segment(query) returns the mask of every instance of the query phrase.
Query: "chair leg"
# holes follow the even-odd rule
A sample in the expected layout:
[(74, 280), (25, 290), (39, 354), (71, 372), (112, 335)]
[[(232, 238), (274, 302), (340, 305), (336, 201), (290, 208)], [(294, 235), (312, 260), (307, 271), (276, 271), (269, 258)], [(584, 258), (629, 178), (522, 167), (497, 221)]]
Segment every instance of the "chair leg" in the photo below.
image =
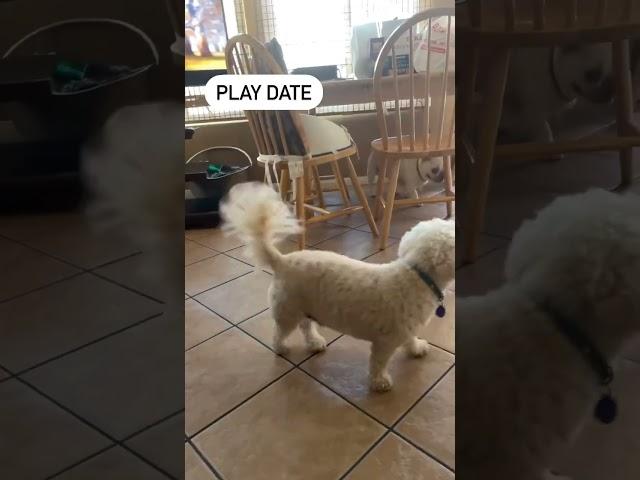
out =
[(465, 262), (474, 262), (477, 256), (477, 247), (481, 230), (485, 219), (485, 212), (497, 136), (501, 115), (510, 57), (510, 49), (500, 49), (493, 52), (490, 60), (491, 64), (484, 69), (489, 73), (486, 95), (483, 102), (484, 116), (477, 122), (482, 128), (479, 136), (476, 162), (472, 170), (471, 175), (468, 194), (466, 227), (463, 232), (465, 241), (463, 258)]
[(281, 199), (286, 202), (291, 188), (291, 180), (289, 174), (288, 168), (284, 168), (281, 170), (280, 187), (280, 191)]
[(315, 191), (318, 202), (318, 206), (321, 208), (325, 208), (325, 202), (319, 173), (317, 165), (313, 165), (311, 168), (313, 176), (315, 187)]
[(304, 202), (305, 204), (305, 177), (304, 175), (295, 179), (296, 191), (295, 206), (296, 212), (296, 216), (304, 228), (299, 236), (298, 241), (298, 246), (300, 250), (304, 249), (306, 245), (306, 220)]
[(349, 156), (346, 160), (349, 172), (349, 176), (354, 187), (357, 196), (363, 208), (363, 211), (373, 235), (376, 237), (379, 235), (378, 229), (369, 206), (368, 199), (358, 179), (357, 173)]
[(391, 170), (388, 184), (388, 188), (385, 208), (382, 223), (382, 227), (380, 239), (380, 250), (386, 249), (390, 230), (390, 226), (392, 217), (399, 174), (400, 160), (396, 159), (386, 161), (391, 164)]
[[(617, 131), (619, 136), (632, 135), (631, 127), (633, 120), (633, 97), (631, 76), (630, 57), (629, 40), (613, 41), (612, 48), (613, 66), (615, 79), (617, 122)], [(618, 189), (623, 189), (631, 185), (633, 178), (633, 151), (631, 147), (620, 150), (619, 158), (621, 173), (621, 183)]]
[(336, 183), (342, 199), (344, 206), (350, 206), (351, 204), (343, 178), (337, 161), (332, 161), (334, 162), (330, 162), (331, 167), (336, 180)]
[[(447, 196), (453, 195), (453, 184), (452, 165), (451, 156), (445, 156), (443, 168), (444, 166), (445, 186), (445, 192)], [(453, 201), (446, 201), (447, 215), (447, 219), (451, 218), (453, 214)]]
[(374, 217), (375, 220), (379, 220), (383, 211), (383, 205), (384, 183), (386, 175), (387, 167), (387, 162), (386, 158), (382, 158), (379, 163), (378, 177), (375, 196)]

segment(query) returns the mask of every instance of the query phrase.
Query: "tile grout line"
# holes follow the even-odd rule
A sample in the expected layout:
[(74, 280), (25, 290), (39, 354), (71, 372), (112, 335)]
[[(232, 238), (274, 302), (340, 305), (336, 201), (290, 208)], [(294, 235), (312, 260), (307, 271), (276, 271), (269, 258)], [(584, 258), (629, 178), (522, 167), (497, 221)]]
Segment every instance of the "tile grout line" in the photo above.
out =
[(105, 276), (104, 275), (92, 270), (93, 271), (87, 271), (87, 273), (103, 280), (118, 286), (124, 289), (153, 301), (159, 304), (164, 305), (167, 303), (164, 301), (156, 298), (127, 285), (123, 284), (116, 280)]
[(19, 376), (41, 367), (49, 363), (63, 358), (69, 355), (77, 352), (83, 349), (94, 345), (109, 338), (141, 325), (147, 322), (160, 317), (164, 315), (164, 311), (150, 316), (114, 331), (67, 351), (54, 356), (48, 359), (26, 368), (13, 374), (15, 376)]
[(115, 444), (111, 444), (104, 448), (100, 449), (92, 454), (79, 460), (64, 468), (52, 474), (45, 477), (45, 480), (50, 480), (63, 474), (104, 453), (118, 446)]
[(26, 296), (30, 294), (34, 293), (75, 278), (88, 272), (80, 271), (72, 274), (59, 279), (47, 284), (18, 294), (0, 301), (0, 305)]
[[(391, 433), (395, 434), (406, 440), (404, 436), (395, 431), (395, 428), (418, 403), (430, 392), (434, 389), (451, 370), (455, 364), (446, 370), (444, 374), (439, 377), (427, 390), (423, 395), (406, 410), (404, 414), (389, 427), (387, 425), (383, 424), (385, 431), (356, 461), (338, 480), (344, 480), (381, 442)], [(443, 462), (428, 453), (421, 448), (418, 449), (434, 460), (439, 464), (447, 468), (447, 470), (451, 470), (450, 468), (443, 464)], [(409, 442), (412, 446), (417, 447), (416, 443)]]
[(202, 291), (194, 294), (185, 293), (195, 300), (197, 296), (201, 295), (221, 286), (231, 282), (254, 272), (256, 270), (252, 270), (252, 271), (247, 272), (225, 281), (219, 284), (209, 287)]
[(24, 379), (20, 377), (15, 377), (17, 380), (62, 410), (66, 412), (110, 441), (114, 444), (119, 446), (124, 449), (169, 478), (173, 480), (177, 480), (176, 478), (160, 467), (151, 462), (122, 442), (86, 419), (49, 395)]
[(197, 343), (186, 349), (185, 348), (185, 353), (222, 334), (232, 329), (237, 326), (254, 318), (269, 310), (269, 307), (243, 320), (237, 324), (234, 324), (230, 321), (217, 313), (212, 309), (203, 304), (194, 298), (191, 299), (196, 302), (213, 313), (221, 317), (225, 321), (230, 325), (213, 335)]
[(179, 415), (185, 412), (184, 408), (181, 409), (153, 422), (150, 424), (132, 433), (125, 437), (120, 441), (126, 442), (143, 433), (165, 422), (170, 420)]
[(208, 423), (203, 427), (199, 429), (190, 435), (185, 432), (187, 439), (191, 440), (195, 438), (220, 420), (233, 412), (256, 396), (263, 391), (294, 370), (296, 365), (292, 366), (252, 394), (236, 405), (222, 414), (217, 417), (212, 421)]
[(190, 438), (187, 438), (186, 441), (192, 448), (203, 462), (209, 469), (218, 480), (224, 480), (223, 477), (204, 454), (200, 450), (192, 441)]
[[(294, 370), (298, 370), (320, 384), (352, 406), (362, 413), (367, 416), (386, 429), (391, 429), (391, 428), (360, 407), (325, 383), (318, 379), (308, 372), (300, 367), (305, 362), (314, 356), (323, 352), (319, 352), (311, 355), (298, 364), (274, 352), (270, 346), (255, 337), (239, 327), (234, 325), (238, 329), (290, 364), (293, 367), (273, 380), (256, 392), (226, 412), (222, 414), (192, 435), (187, 438), (193, 438), (201, 433), (238, 408), (289, 373)], [(421, 398), (433, 388), (433, 386), (439, 382), (443, 376), (441, 376), (434, 382), (420, 398)], [(328, 346), (335, 342), (345, 335), (341, 335), (327, 344)], [(436, 345), (432, 345), (437, 349), (447, 352)], [(413, 404), (410, 408), (413, 408)]]
[[(74, 463), (60, 471), (49, 476), (44, 480), (50, 480), (86, 462), (111, 449), (120, 446), (116, 443), (114, 443)], [(122, 443), (130, 440), (136, 436), (158, 425), (163, 422), (170, 420), (171, 418), (185, 411), (182, 408), (180, 411), (172, 413), (166, 417), (147, 426), (137, 431), (122, 439)]]

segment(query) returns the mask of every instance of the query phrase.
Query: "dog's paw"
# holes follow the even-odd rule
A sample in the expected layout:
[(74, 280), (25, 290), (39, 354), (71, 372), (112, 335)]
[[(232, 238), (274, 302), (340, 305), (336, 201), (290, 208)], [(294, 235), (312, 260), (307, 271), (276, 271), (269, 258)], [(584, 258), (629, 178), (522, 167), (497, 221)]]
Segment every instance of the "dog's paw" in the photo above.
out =
[(313, 353), (317, 353), (325, 351), (327, 347), (327, 344), (325, 339), (321, 337), (318, 337), (313, 339), (308, 342), (308, 346), (309, 350)]
[(287, 346), (283, 343), (275, 343), (274, 346), (274, 351), (279, 355), (283, 356), (289, 353), (289, 347)]
[(393, 384), (391, 377), (387, 374), (371, 379), (370, 386), (371, 390), (375, 392), (384, 392), (388, 391), (392, 388)]
[(421, 339), (416, 339), (409, 345), (407, 350), (409, 355), (414, 358), (421, 358), (427, 355), (431, 347), (427, 340)]

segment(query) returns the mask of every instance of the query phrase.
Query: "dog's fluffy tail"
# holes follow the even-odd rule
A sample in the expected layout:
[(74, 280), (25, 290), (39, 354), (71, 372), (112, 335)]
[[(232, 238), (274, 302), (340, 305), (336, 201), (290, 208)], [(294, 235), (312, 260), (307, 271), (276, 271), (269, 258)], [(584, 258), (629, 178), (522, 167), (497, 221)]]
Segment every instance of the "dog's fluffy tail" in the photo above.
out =
[(282, 255), (275, 246), (276, 242), (290, 235), (299, 233), (302, 228), (288, 207), (271, 187), (257, 182), (238, 184), (231, 189), (226, 200), (222, 204), (220, 210), (224, 223), (224, 229), (239, 236), (248, 246), (250, 255), (260, 264), (276, 269)]

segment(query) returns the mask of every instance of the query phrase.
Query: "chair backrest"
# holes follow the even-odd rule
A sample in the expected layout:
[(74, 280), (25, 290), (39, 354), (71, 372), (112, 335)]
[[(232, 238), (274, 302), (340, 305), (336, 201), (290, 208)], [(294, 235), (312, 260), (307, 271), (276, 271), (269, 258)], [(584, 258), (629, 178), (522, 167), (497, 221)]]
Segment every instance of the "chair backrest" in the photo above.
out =
[(498, 31), (507, 32), (544, 32), (548, 33), (571, 30), (579, 30), (605, 28), (633, 23), (637, 23), (640, 6), (636, 0), (470, 0), (465, 3), (469, 10), (470, 23), (473, 28), (494, 32)]
[[(305, 155), (308, 151), (307, 141), (299, 118), (299, 113), (294, 111), (245, 111), (253, 137), (259, 153), (269, 155)], [(265, 47), (257, 40), (249, 35), (243, 34), (233, 37), (228, 41), (225, 52), (227, 67), (230, 74), (286, 74), (278, 63)]]
[(386, 40), (377, 58), (374, 73), (374, 92), (379, 128), (384, 148), (389, 149), (389, 137), (395, 137), (393, 147), (400, 151), (423, 152), (453, 148), (455, 131), (454, 35), (455, 23), (455, 8), (434, 8), (418, 13), (401, 24)]

